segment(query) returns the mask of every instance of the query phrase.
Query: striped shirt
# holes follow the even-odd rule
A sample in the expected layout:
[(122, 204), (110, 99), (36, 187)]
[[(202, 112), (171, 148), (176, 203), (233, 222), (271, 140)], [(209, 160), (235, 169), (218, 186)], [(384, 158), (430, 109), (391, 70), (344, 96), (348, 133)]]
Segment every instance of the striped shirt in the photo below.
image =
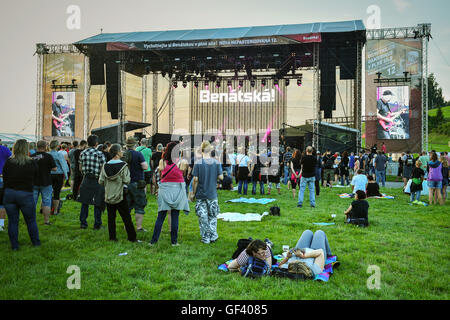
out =
[[(243, 250), (240, 255), (236, 258), (236, 260), (239, 265), (239, 266), (243, 266), (247, 265), (249, 259), (249, 255), (247, 254), (246, 250)], [(263, 258), (268, 259), (270, 256), (271, 258), (271, 252), (269, 248), (268, 246), (265, 252), (265, 257)]]

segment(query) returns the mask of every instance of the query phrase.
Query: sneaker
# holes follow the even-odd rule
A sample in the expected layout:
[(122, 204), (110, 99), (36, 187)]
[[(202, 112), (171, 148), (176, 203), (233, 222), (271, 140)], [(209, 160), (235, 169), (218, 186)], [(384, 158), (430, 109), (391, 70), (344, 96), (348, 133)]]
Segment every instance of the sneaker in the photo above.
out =
[(150, 243), (152, 242), (148, 243), (149, 248), (150, 247), (154, 247), (156, 243)]
[(302, 204), (298, 204), (297, 206), (298, 208), (302, 208)]
[(89, 227), (86, 225), (80, 225), (80, 228), (82, 229), (86, 229)]
[(265, 238), (264, 241), (265, 242), (272, 248), (273, 248), (273, 244), (270, 240), (269, 238)]
[(218, 242), (216, 241), (220, 238), (217, 238), (213, 240), (210, 240), (210, 243), (213, 243)]
[(50, 222), (44, 222), (44, 225), (52, 225), (52, 223)]
[(95, 230), (99, 230), (104, 228), (104, 227), (100, 225), (101, 226), (94, 226), (93, 229)]
[(311, 208), (315, 208), (315, 205), (311, 205)]
[(148, 232), (146, 229), (142, 228), (135, 230), (138, 232)]
[(2, 226), (0, 226), (0, 232), (4, 231), (4, 227)]
[(172, 247), (176, 247), (181, 245), (178, 243), (174, 243), (176, 244), (172, 244)]

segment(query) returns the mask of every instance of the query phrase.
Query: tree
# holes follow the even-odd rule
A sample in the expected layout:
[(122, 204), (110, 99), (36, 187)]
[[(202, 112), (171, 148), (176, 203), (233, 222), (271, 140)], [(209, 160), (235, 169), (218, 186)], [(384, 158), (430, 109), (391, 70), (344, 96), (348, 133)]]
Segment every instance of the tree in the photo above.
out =
[(439, 87), (439, 85), (436, 80), (434, 73), (431, 73), (428, 78), (428, 109), (432, 109), (446, 105), (446, 102), (443, 96), (442, 92), (442, 88)]

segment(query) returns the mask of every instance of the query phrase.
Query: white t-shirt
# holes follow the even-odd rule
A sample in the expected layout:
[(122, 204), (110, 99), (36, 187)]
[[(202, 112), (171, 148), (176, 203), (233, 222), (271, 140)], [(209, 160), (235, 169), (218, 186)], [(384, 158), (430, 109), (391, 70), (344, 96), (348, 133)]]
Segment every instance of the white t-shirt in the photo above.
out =
[(366, 185), (368, 182), (367, 176), (363, 174), (360, 174), (356, 175), (352, 178), (351, 185), (355, 187), (354, 188), (353, 193), (356, 193), (356, 191), (360, 190), (364, 192), (366, 192)]

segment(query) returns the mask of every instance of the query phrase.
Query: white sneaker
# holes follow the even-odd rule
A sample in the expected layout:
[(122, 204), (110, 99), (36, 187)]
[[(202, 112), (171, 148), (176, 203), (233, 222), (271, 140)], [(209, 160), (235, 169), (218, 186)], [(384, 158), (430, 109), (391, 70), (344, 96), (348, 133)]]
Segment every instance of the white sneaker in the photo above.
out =
[(4, 227), (2, 226), (0, 226), (0, 232), (4, 231)]

